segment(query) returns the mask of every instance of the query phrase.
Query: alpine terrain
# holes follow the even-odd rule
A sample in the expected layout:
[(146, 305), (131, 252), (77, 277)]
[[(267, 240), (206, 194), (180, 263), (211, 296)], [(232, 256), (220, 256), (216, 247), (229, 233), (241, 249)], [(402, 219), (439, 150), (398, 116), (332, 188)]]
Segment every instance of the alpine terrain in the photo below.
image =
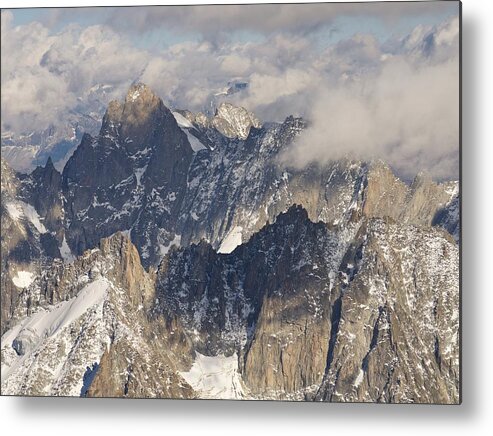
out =
[(17, 172), (1, 159), (1, 391), (3, 395), (110, 397), (264, 399), (303, 401), (423, 403), (456, 404), (460, 402), (459, 303), (460, 194), (458, 181), (436, 182), (426, 173), (418, 173), (412, 182), (402, 181), (384, 161), (343, 158), (298, 168), (284, 164), (281, 155), (309, 127), (309, 120), (290, 116), (280, 123), (263, 122), (247, 109), (222, 101), (208, 114), (169, 107), (146, 84), (133, 84), (123, 100), (108, 103), (98, 132), (94, 120), (68, 117), (74, 143), (60, 143), (57, 127), (38, 139), (52, 142), (40, 165), (28, 173)]

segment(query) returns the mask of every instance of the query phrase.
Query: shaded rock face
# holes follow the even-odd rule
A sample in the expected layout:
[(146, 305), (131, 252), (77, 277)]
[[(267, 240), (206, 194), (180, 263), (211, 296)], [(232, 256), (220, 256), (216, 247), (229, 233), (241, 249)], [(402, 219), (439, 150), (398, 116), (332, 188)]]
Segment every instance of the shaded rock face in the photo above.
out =
[(21, 195), (28, 203), (32, 205), (43, 219), (43, 224), (50, 230), (54, 232), (58, 232), (63, 228), (64, 210), (62, 191), (61, 175), (55, 168), (51, 158), (48, 159), (44, 167), (38, 166), (29, 176), (23, 177), (22, 190)]
[(324, 382), (315, 399), (331, 401), (455, 403), (459, 402), (459, 337), (459, 316), (458, 249), (451, 237), (440, 230), (398, 225), (388, 220), (375, 219), (362, 227), (354, 245), (344, 258), (341, 268), (347, 267), (347, 275), (339, 286), (340, 315), (337, 319), (337, 334), (331, 348)]
[[(45, 395), (67, 395), (133, 397), (190, 398), (203, 396), (183, 378), (199, 354), (207, 356), (236, 356), (243, 398), (300, 400), (458, 403), (459, 396), (458, 301), (458, 249), (454, 239), (443, 230), (396, 223), (391, 220), (360, 218), (350, 230), (310, 221), (306, 210), (295, 205), (229, 254), (218, 254), (207, 242), (170, 250), (156, 273), (143, 269), (137, 249), (121, 232), (100, 242), (99, 248), (87, 251), (71, 264), (55, 263), (22, 292), (12, 320), (12, 328), (2, 338), (2, 392)], [(82, 311), (83, 302), (93, 302)]]
[(159, 268), (157, 290), (158, 304), (154, 313), (180, 320), (196, 351), (209, 356), (238, 353), (244, 383), (251, 395), (267, 398), (286, 398), (295, 394), (303, 395), (304, 388), (321, 383), (324, 373), (330, 328), (332, 289), (336, 276), (336, 271), (346, 244), (343, 238), (327, 229), (324, 223), (315, 224), (308, 220), (307, 212), (300, 207), (292, 207), (286, 213), (279, 216), (275, 224), (266, 226), (246, 244), (239, 247), (229, 255), (218, 254), (205, 242), (183, 249), (172, 251)]
[(457, 403), (458, 397), (458, 251), (454, 240), (442, 230), (398, 224), (389, 219), (363, 219), (353, 243), (346, 232), (310, 222), (306, 210), (294, 207), (228, 255), (216, 254), (206, 242), (171, 252), (158, 271), (157, 294), (159, 303), (155, 311), (180, 320), (196, 351), (206, 355), (237, 354), (243, 383), (250, 396), (256, 398), (325, 400), (330, 401), (360, 401)]
[(306, 122), (289, 116), (283, 124), (269, 125), (259, 129), (253, 128), (245, 141), (214, 141), (217, 145), (214, 150), (205, 150), (194, 157), (189, 171), (187, 191), (179, 217), (176, 232), (181, 235), (181, 241), (183, 245), (206, 239), (218, 250), (231, 234), (237, 233), (241, 235), (241, 242), (245, 242), (268, 222), (273, 222), (276, 216), (285, 211), (293, 204), (301, 204), (307, 211), (311, 220), (325, 222), (331, 225), (344, 226), (362, 216), (373, 217), (383, 217), (388, 216), (406, 223), (429, 226), (436, 222), (435, 215), (449, 204), (453, 195), (453, 182), (438, 184), (425, 176), (418, 176), (411, 187), (397, 178), (389, 166), (381, 162), (363, 162), (344, 159), (321, 166), (316, 164), (304, 169), (287, 168), (279, 164), (279, 155), (306, 128)]
[[(69, 245), (78, 255), (87, 248), (95, 246), (101, 238), (120, 230), (129, 230), (146, 262), (155, 264), (162, 255), (159, 251), (159, 244), (164, 245), (171, 239), (170, 230), (184, 195), (188, 168), (193, 153), (186, 136), (178, 126), (172, 114), (154, 94), (145, 85), (135, 85), (129, 90), (124, 103), (113, 102), (104, 117), (100, 135), (96, 138), (85, 135), (81, 144), (67, 164), (63, 172), (63, 185), (67, 208), (66, 224)], [(155, 243), (151, 247), (150, 240)]]
[[(127, 231), (138, 249), (145, 266), (157, 266), (172, 244), (185, 246), (205, 239), (217, 250), (224, 252), (234, 239), (242, 243), (294, 204), (301, 204), (307, 210), (311, 220), (342, 226), (364, 215), (370, 217), (390, 217), (410, 223), (424, 225), (437, 225), (457, 235), (459, 226), (457, 214), (447, 215), (446, 210), (451, 210), (452, 184), (436, 184), (430, 179), (420, 175), (410, 187), (399, 180), (388, 166), (380, 162), (369, 163), (344, 160), (302, 169), (286, 168), (280, 164), (279, 154), (307, 127), (303, 119), (288, 117), (282, 125), (273, 123), (262, 126), (244, 109), (222, 104), (215, 115), (241, 127), (246, 134), (231, 138), (210, 122), (201, 123), (201, 117), (186, 111), (178, 111), (190, 123), (188, 127), (178, 125), (174, 116), (147, 86), (140, 84), (132, 86), (123, 102), (111, 102), (104, 117), (100, 134), (94, 138), (85, 134), (80, 145), (68, 162), (60, 178), (50, 161), (22, 180), (22, 196), (35, 208), (49, 230), (43, 237), (45, 249), (52, 258), (70, 252), (68, 257), (96, 246), (100, 239), (119, 231)], [(250, 124), (241, 121), (248, 118)]]
[(437, 211), (433, 219), (432, 224), (435, 226), (443, 228), (453, 236), (458, 244), (460, 240), (460, 210), (461, 206), (460, 199), (459, 188), (456, 182), (451, 190), (451, 199), (444, 207)]
[[(18, 303), (19, 296), (23, 289), (29, 285), (32, 279), (36, 275), (55, 258), (60, 257), (56, 236), (49, 233), (47, 229), (54, 229), (60, 226), (59, 219), (60, 210), (57, 204), (61, 191), (56, 192), (59, 175), (55, 170), (47, 169), (52, 174), (44, 180), (51, 182), (44, 188), (44, 183), (36, 184), (44, 170), (40, 166), (31, 177), (23, 177), (15, 173), (2, 158), (1, 179), (1, 311), (0, 331), (3, 333)], [(43, 204), (43, 199), (53, 203), (53, 207), (46, 211), (46, 217), (38, 213), (33, 205), (36, 196), (34, 191), (38, 191), (39, 204)]]

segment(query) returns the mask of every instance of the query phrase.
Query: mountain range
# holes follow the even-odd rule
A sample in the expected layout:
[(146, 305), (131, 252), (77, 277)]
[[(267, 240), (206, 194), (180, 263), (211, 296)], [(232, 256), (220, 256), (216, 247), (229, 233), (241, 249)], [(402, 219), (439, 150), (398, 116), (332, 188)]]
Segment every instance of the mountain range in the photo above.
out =
[(459, 297), (460, 192), (458, 180), (438, 183), (422, 172), (409, 184), (399, 179), (385, 162), (340, 159), (299, 169), (283, 164), (280, 156), (310, 123), (302, 118), (288, 117), (283, 123), (263, 123), (248, 110), (222, 102), (212, 114), (169, 109), (145, 84), (134, 84), (123, 101), (109, 102), (98, 133), (85, 133), (60, 172), (51, 159), (28, 174), (15, 172), (2, 158), (1, 185), (1, 272), (2, 394), (126, 397), (266, 399), (347, 402), (405, 402), (454, 404), (460, 402)]

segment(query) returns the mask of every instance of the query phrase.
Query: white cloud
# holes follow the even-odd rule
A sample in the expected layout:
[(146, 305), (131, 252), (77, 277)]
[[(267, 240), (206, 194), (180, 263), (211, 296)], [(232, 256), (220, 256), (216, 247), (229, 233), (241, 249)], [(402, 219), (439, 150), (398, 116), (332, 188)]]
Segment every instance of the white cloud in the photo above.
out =
[[(188, 41), (173, 45), (157, 53), (135, 48), (128, 38), (106, 26), (67, 26), (54, 35), (42, 24), (34, 23), (13, 27), (11, 12), (2, 11), (2, 127), (19, 133), (34, 129), (44, 129), (51, 123), (63, 123), (68, 112), (86, 103), (89, 89), (98, 84), (113, 85), (106, 98), (121, 98), (132, 81), (140, 80), (148, 84), (171, 106), (201, 111), (212, 92), (224, 88), (231, 79), (239, 77), (249, 81), (249, 90), (228, 97), (231, 101), (257, 113), (265, 121), (281, 121), (288, 115), (303, 116), (311, 121), (311, 127), (285, 155), (284, 160), (291, 165), (301, 166), (313, 161), (323, 161), (349, 153), (361, 158), (382, 157), (407, 176), (427, 167), (437, 177), (457, 176), (458, 158), (458, 18), (453, 18), (438, 26), (419, 26), (408, 36), (381, 44), (373, 35), (360, 34), (325, 47), (315, 44), (309, 35), (281, 33), (268, 34), (256, 42), (238, 42)], [(270, 24), (259, 15), (258, 27), (297, 26), (290, 14), (281, 14)], [(183, 18), (186, 27), (197, 23), (199, 18), (192, 7), (192, 15)], [(137, 10), (136, 27), (147, 11), (133, 8)], [(317, 17), (300, 14), (300, 23)], [(245, 18), (235, 17), (240, 28)], [(236, 10), (227, 8), (225, 16)]]
[(2, 60), (2, 128), (12, 130), (19, 133), (34, 129), (44, 129), (52, 123), (57, 123), (78, 104), (79, 100), (91, 86), (100, 83), (115, 85), (114, 95), (119, 97), (123, 91), (140, 73), (147, 63), (147, 55), (132, 47), (124, 40), (112, 31), (101, 26), (92, 26), (84, 29), (77, 26), (68, 26), (59, 33), (52, 36), (48, 29), (39, 23), (34, 22), (29, 24), (12, 27), (12, 14), (8, 11), (2, 11), (2, 33), (1, 38)]
[(402, 57), (393, 57), (385, 63), (379, 72), (365, 77), (358, 81), (323, 90), (313, 105), (309, 118), (312, 124), (284, 154), (283, 161), (290, 165), (301, 167), (313, 162), (322, 162), (347, 156), (363, 160), (380, 158), (388, 162), (404, 177), (411, 177), (421, 170), (429, 170), (436, 178), (458, 177), (459, 118), (458, 57), (439, 64), (412, 65)]

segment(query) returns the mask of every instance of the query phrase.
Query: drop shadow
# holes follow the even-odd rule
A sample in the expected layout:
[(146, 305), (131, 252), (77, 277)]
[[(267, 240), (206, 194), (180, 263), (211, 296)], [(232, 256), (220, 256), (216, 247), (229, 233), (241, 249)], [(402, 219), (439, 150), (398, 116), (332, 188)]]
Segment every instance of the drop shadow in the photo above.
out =
[(344, 404), (275, 402), (203, 400), (135, 400), (113, 399), (45, 398), (14, 397), (10, 399), (19, 413), (34, 419), (51, 415), (55, 418), (61, 414), (68, 417), (89, 416), (107, 419), (120, 419), (123, 415), (141, 420), (146, 418), (179, 419), (203, 419), (207, 422), (214, 419), (235, 423), (244, 418), (260, 421), (282, 420), (284, 426), (292, 422), (299, 423), (300, 419), (328, 424), (335, 421), (346, 422), (356, 416), (368, 423), (391, 422), (401, 426), (404, 420), (416, 420), (427, 423), (444, 421), (461, 423), (472, 422), (479, 413), (479, 397), (480, 383), (477, 358), (480, 347), (485, 345), (478, 342), (480, 326), (479, 311), (481, 283), (477, 265), (479, 252), (473, 249), (481, 244), (481, 230), (474, 221), (481, 202), (480, 193), (481, 175), (476, 169), (480, 167), (481, 156), (477, 140), (478, 122), (477, 110), (480, 94), (477, 77), (479, 57), (477, 39), (479, 22), (473, 17), (463, 17), (463, 46), (462, 63), (463, 97), (462, 106), (463, 120), (462, 185), (461, 189), (462, 211), (462, 286), (463, 298), (461, 310), (462, 336), (462, 406)]

